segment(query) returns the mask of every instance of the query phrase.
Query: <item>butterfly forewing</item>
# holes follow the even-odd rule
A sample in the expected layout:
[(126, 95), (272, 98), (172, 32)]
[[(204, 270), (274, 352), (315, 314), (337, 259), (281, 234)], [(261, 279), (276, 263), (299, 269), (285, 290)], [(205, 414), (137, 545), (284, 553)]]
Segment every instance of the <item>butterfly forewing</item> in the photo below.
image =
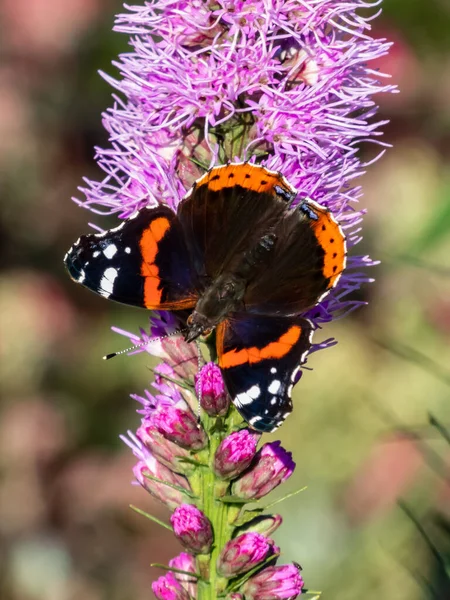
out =
[(129, 219), (116, 228), (101, 234), (92, 234), (83, 236), (74, 244), (65, 257), (65, 263), (69, 272), (73, 279), (104, 297), (123, 303), (153, 309), (181, 309), (195, 306), (199, 291), (195, 274), (192, 268), (184, 236), (176, 215), (166, 206), (142, 209), (136, 216)]
[(198, 271), (211, 279), (225, 271), (250, 248), (256, 245), (263, 235), (272, 229), (280, 219), (286, 208), (288, 199), (295, 196), (293, 191), (278, 174), (252, 165), (231, 165), (215, 168), (197, 182), (192, 191), (178, 206), (178, 215)]

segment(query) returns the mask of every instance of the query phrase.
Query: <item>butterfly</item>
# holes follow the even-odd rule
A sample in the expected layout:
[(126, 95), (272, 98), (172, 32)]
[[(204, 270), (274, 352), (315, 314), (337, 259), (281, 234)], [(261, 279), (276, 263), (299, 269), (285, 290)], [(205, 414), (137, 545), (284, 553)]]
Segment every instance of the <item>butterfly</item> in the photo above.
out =
[(65, 263), (71, 278), (103, 297), (123, 303), (152, 310), (179, 311), (185, 320), (184, 337), (190, 342), (215, 330), (217, 357), (226, 387), (238, 411), (254, 430), (269, 432), (277, 428), (292, 410), (291, 391), (311, 345), (313, 326), (302, 314), (320, 301), (337, 283), (346, 265), (346, 242), (342, 229), (329, 210), (310, 199), (298, 199), (296, 191), (281, 174), (251, 163), (232, 163), (213, 168), (200, 178), (179, 203), (176, 212), (166, 205), (144, 208), (110, 231), (82, 236), (65, 255)]

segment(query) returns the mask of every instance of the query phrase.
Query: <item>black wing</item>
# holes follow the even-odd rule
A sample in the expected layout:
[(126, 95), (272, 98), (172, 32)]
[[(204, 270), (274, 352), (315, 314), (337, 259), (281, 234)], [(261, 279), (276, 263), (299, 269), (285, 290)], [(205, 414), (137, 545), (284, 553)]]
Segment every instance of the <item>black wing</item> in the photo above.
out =
[(315, 305), (329, 290), (335, 286), (345, 267), (346, 261), (346, 245), (344, 235), (338, 223), (327, 209), (310, 200), (304, 200), (294, 209), (287, 210), (279, 220), (275, 228), (276, 241), (263, 270), (247, 286), (244, 301), (247, 310), (261, 314), (278, 314), (293, 315), (301, 313)]
[(174, 212), (164, 205), (154, 208), (145, 208), (138, 213), (115, 228), (100, 234), (83, 235), (71, 248), (66, 255), (64, 261), (69, 273), (74, 280), (102, 296), (126, 304), (152, 309), (185, 309), (195, 306), (199, 291), (195, 274), (191, 265), (190, 257), (181, 226)]
[(208, 280), (217, 277), (241, 256), (258, 243), (263, 235), (273, 228), (286, 209), (287, 203), (295, 197), (295, 192), (279, 174), (269, 171), (262, 167), (249, 164), (231, 164), (212, 169), (194, 185), (193, 189), (180, 203), (177, 213), (181, 223), (191, 252), (194, 257), (196, 270)]
[(300, 365), (304, 361), (311, 344), (312, 330), (311, 323), (306, 319), (299, 317), (269, 317), (253, 315), (245, 313), (220, 324), (217, 329), (217, 350), (219, 363), (227, 389), (237, 409), (250, 426), (259, 431), (268, 432), (275, 430), (292, 411), (291, 393)]

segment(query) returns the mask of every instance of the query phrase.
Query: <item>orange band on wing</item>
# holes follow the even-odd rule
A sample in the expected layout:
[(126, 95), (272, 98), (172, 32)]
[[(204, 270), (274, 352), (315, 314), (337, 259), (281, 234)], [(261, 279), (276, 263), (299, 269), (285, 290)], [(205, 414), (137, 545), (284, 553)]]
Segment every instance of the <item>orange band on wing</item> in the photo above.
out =
[(156, 264), (154, 264), (158, 251), (158, 243), (164, 236), (170, 227), (170, 223), (167, 218), (161, 217), (152, 221), (142, 235), (140, 241), (140, 246), (142, 258), (141, 271), (141, 275), (145, 278), (144, 283), (144, 305), (148, 308), (157, 308), (161, 303), (162, 291), (159, 287), (160, 281), (159, 274), (159, 270)]
[(323, 276), (329, 280), (328, 288), (332, 288), (336, 284), (344, 269), (346, 262), (346, 249), (345, 238), (339, 225), (330, 212), (314, 203), (313, 210), (318, 216), (318, 220), (311, 222), (317, 240), (324, 251)]
[(148, 228), (144, 230), (140, 240), (140, 247), (143, 261), (149, 265), (154, 263), (158, 250), (158, 243), (164, 236), (166, 232), (170, 227), (169, 219), (162, 217), (160, 217), (151, 222)]
[(197, 187), (207, 185), (208, 189), (213, 192), (232, 187), (239, 186), (253, 191), (264, 192), (272, 192), (275, 186), (278, 186), (289, 194), (295, 195), (295, 190), (291, 188), (281, 175), (275, 172), (272, 172), (261, 166), (246, 163), (240, 164), (232, 164), (214, 168), (197, 181)]
[(294, 325), (276, 341), (270, 343), (262, 348), (254, 347), (238, 350), (233, 349), (220, 355), (221, 349), (220, 347), (223, 343), (223, 331), (220, 331), (220, 342), (218, 339), (219, 366), (223, 368), (229, 368), (248, 363), (252, 364), (260, 362), (267, 359), (278, 359), (286, 355), (292, 348), (299, 339), (302, 331), (300, 326)]
[(163, 289), (160, 288), (161, 280), (159, 276), (159, 269), (155, 262), (158, 252), (158, 243), (170, 228), (170, 223), (168, 219), (164, 217), (160, 217), (150, 222), (148, 227), (144, 231), (140, 240), (140, 247), (142, 259), (140, 274), (144, 279), (144, 291), (143, 298), (145, 307), (150, 310), (155, 309), (164, 308), (168, 310), (180, 310), (194, 307), (198, 298), (194, 296), (170, 302), (162, 302)]

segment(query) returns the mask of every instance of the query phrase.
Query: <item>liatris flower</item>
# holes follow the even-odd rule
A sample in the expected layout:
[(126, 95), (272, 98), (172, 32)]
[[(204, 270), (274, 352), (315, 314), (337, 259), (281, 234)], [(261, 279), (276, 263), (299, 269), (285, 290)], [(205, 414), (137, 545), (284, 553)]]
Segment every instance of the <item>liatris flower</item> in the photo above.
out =
[(282, 522), (282, 517), (278, 514), (273, 515), (267, 515), (256, 517), (246, 526), (246, 530), (255, 532), (260, 533), (266, 536), (270, 536), (281, 526)]
[(292, 565), (274, 566), (270, 566), (248, 580), (243, 587), (243, 593), (246, 600), (289, 600), (298, 596), (301, 592), (303, 586), (303, 582), (298, 565)]
[(194, 450), (198, 450), (204, 447), (207, 443), (207, 439), (202, 427), (197, 423), (197, 419), (184, 400), (180, 400), (175, 405), (159, 403), (157, 407), (152, 411), (149, 417), (150, 425), (154, 427), (158, 432), (169, 440), (176, 443), (182, 447)]
[(152, 589), (155, 595), (158, 600), (190, 600), (192, 598), (188, 592), (177, 579), (173, 573), (170, 572), (166, 575), (161, 577), (152, 584)]
[(196, 392), (200, 400), (200, 404), (202, 408), (209, 416), (216, 417), (226, 415), (230, 405), (230, 400), (224, 385), (219, 367), (214, 363), (209, 362), (201, 369), (196, 377)]
[[(380, 83), (385, 76), (370, 68), (370, 63), (386, 54), (390, 43), (370, 37), (372, 16), (366, 0), (261, 0), (201, 2), (197, 0), (150, 0), (118, 17), (116, 29), (129, 35), (132, 48), (115, 63), (120, 72), (120, 80), (104, 76), (119, 92), (113, 107), (104, 114), (104, 124), (110, 136), (110, 147), (97, 149), (97, 162), (106, 174), (101, 182), (85, 181), (83, 206), (98, 214), (115, 214), (124, 220), (143, 207), (163, 204), (173, 208), (209, 166), (247, 160), (281, 172), (298, 191), (298, 198), (307, 198), (330, 210), (344, 231), (350, 256), (336, 287), (305, 315), (316, 329), (362, 304), (347, 296), (369, 280), (363, 269), (374, 264), (367, 256), (356, 256), (353, 249), (361, 239), (359, 231), (364, 211), (356, 207), (362, 193), (355, 181), (366, 169), (358, 157), (359, 143), (375, 142), (384, 151), (380, 139), (383, 122), (375, 120), (374, 93), (392, 92), (394, 87)], [(146, 351), (165, 361), (156, 367), (154, 388), (143, 396), (132, 395), (142, 406), (143, 421), (137, 435), (127, 441), (139, 460), (134, 470), (139, 483), (174, 510), (171, 520), (175, 533), (191, 552), (184, 567), (179, 562), (171, 567), (189, 573), (189, 588), (179, 572), (169, 573), (153, 584), (156, 597), (166, 600), (206, 599), (224, 597), (234, 600), (279, 600), (297, 597), (304, 585), (296, 565), (273, 566), (269, 536), (281, 524), (281, 517), (246, 510), (245, 501), (260, 500), (292, 474), (295, 464), (278, 442), (266, 444), (256, 453), (256, 437), (242, 427), (242, 420), (231, 407), (217, 367), (208, 364), (201, 369), (197, 347), (174, 335), (180, 324), (175, 314), (162, 312), (151, 316), (149, 330), (136, 335), (118, 330), (138, 346), (132, 353)], [(246, 564), (260, 564), (259, 572), (244, 572), (234, 564)], [(261, 545), (248, 552), (238, 540), (257, 540)], [(330, 338), (311, 345), (310, 352), (335, 344)], [(198, 400), (202, 409), (196, 422)]]
[(222, 441), (217, 450), (214, 457), (214, 469), (216, 474), (223, 479), (234, 479), (249, 466), (256, 453), (257, 442), (259, 436), (254, 433), (250, 433), (246, 428), (229, 435)]
[(187, 549), (196, 554), (204, 554), (208, 553), (213, 542), (213, 534), (210, 521), (195, 505), (185, 504), (176, 509), (171, 516), (171, 522), (173, 526), (175, 535)]
[(283, 449), (279, 441), (265, 444), (256, 456), (252, 469), (244, 474), (232, 484), (232, 491), (235, 496), (248, 500), (253, 499), (259, 499), (266, 495), (291, 476), (295, 468), (295, 464), (292, 459), (292, 454)]
[(273, 541), (261, 534), (253, 532), (247, 532), (227, 542), (220, 555), (218, 561), (218, 570), (221, 575), (227, 578), (231, 578), (246, 572), (254, 568), (271, 554), (276, 554), (279, 550), (274, 544)]
[(189, 484), (185, 478), (173, 472), (158, 461), (150, 453), (146, 453), (146, 460), (140, 460), (133, 469), (136, 480), (149, 492), (156, 498), (173, 510), (188, 499), (182, 490), (190, 491)]
[(195, 573), (196, 565), (194, 556), (184, 552), (173, 558), (169, 562), (169, 566), (177, 570), (174, 574), (176, 578), (191, 596), (194, 597), (196, 592), (195, 583), (196, 585), (196, 578), (179, 572), (178, 571), (183, 571), (186, 573)]

